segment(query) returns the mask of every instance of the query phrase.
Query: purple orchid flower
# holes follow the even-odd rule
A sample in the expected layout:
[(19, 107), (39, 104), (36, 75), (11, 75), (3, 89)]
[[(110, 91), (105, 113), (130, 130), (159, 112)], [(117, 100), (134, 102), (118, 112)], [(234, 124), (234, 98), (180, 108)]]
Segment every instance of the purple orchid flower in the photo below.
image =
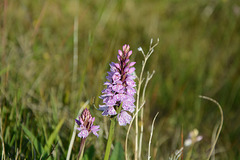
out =
[(85, 108), (82, 113), (80, 117), (79, 115), (78, 119), (75, 119), (75, 121), (78, 125), (79, 127), (76, 129), (80, 131), (78, 135), (78, 137), (82, 138), (86, 138), (91, 132), (98, 137), (99, 136), (97, 132), (98, 131), (100, 130), (100, 126), (94, 126), (93, 123), (95, 119), (95, 117), (92, 117), (89, 110), (86, 108)]
[[(103, 84), (108, 86), (107, 87), (107, 88), (102, 91), (103, 95), (99, 97), (104, 100), (103, 101), (104, 105), (99, 105), (99, 110), (103, 111), (101, 115), (108, 116), (112, 116), (117, 115), (117, 119), (119, 123), (119, 125), (124, 126), (130, 123), (132, 119), (131, 115), (127, 112), (133, 113), (135, 109), (135, 105), (134, 104), (135, 100), (134, 95), (136, 92), (135, 88), (136, 84), (134, 80), (136, 78), (133, 74), (135, 70), (134, 66), (136, 62), (130, 62), (129, 57), (131, 56), (132, 52), (133, 51), (129, 51), (130, 47), (129, 45), (124, 45), (122, 50), (119, 50), (117, 55), (118, 63), (113, 63), (115, 62), (110, 63), (110, 72), (108, 72), (108, 76), (106, 78), (108, 81)], [(121, 104), (122, 104), (121, 112), (117, 113), (117, 111)]]

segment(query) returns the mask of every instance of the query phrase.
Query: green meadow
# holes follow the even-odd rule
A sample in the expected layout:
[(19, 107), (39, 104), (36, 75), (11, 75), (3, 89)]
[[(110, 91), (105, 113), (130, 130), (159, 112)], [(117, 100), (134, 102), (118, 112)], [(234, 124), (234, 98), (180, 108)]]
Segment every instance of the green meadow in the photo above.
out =
[[(148, 72), (155, 72), (146, 89), (143, 122), (139, 123), (139, 127), (144, 126), (141, 155), (143, 160), (147, 159), (149, 140), (153, 118), (159, 112), (155, 122), (151, 144), (151, 160), (165, 160), (177, 150), (181, 148), (190, 131), (196, 128), (203, 139), (190, 147), (184, 147), (182, 159), (186, 159), (190, 153), (192, 160), (206, 159), (216, 138), (217, 130), (220, 126), (221, 115), (217, 105), (207, 100), (198, 97), (201, 95), (210, 97), (218, 102), (222, 107), (224, 118), (222, 129), (211, 158), (212, 160), (225, 159), (231, 160), (240, 159), (240, 62), (240, 1), (236, 0), (145, 0), (106, 0), (102, 1), (94, 0), (71, 0), (67, 1), (59, 0), (0, 0), (0, 138), (0, 159), (66, 159), (74, 129), (75, 119), (84, 107), (88, 107), (96, 119), (94, 124), (100, 125), (99, 139), (91, 133), (87, 139), (83, 159), (88, 160), (94, 159), (101, 160), (104, 156), (110, 122), (108, 118), (101, 115), (101, 111), (96, 110), (102, 101), (99, 97), (104, 86), (110, 62), (117, 62), (117, 54), (124, 44), (129, 44), (133, 52), (131, 60), (136, 62), (136, 73), (139, 77), (141, 71), (143, 56), (138, 50), (140, 46), (148, 53), (151, 38), (156, 43), (159, 37), (159, 42), (146, 64), (143, 76), (146, 78)], [(128, 126), (116, 126), (113, 148), (111, 160), (123, 159), (125, 140)], [(128, 142), (128, 153), (129, 159), (134, 159), (135, 132), (135, 121), (130, 131)], [(70, 149), (71, 153), (71, 159), (77, 159), (81, 139), (76, 136), (73, 144)]]

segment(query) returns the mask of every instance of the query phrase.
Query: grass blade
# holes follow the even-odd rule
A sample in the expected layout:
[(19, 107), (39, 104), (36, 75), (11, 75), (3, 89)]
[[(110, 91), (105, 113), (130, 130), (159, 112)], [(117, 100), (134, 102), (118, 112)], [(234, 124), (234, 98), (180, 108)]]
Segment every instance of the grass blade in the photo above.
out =
[(36, 149), (37, 153), (38, 152), (41, 156), (43, 152), (43, 148), (41, 144), (34, 135), (26, 126), (22, 125), (22, 128), (25, 133), (27, 136), (29, 138)]
[(47, 141), (47, 143), (44, 147), (44, 151), (48, 153), (50, 150), (52, 145), (58, 134), (58, 133), (60, 130), (65, 120), (66, 119), (62, 119), (58, 124), (54, 131), (52, 133)]
[(120, 142), (117, 142), (111, 156), (110, 160), (124, 160), (124, 151), (122, 146)]

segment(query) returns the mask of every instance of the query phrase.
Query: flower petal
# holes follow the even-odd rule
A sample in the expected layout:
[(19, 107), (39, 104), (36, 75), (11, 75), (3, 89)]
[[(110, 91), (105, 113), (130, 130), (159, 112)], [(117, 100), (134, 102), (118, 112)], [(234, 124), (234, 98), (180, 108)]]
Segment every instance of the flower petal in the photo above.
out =
[(105, 109), (102, 113), (103, 116), (108, 116), (108, 109)]
[(121, 50), (118, 50), (118, 53), (121, 57), (123, 54)]
[(116, 115), (117, 113), (113, 106), (112, 106), (108, 108), (108, 114), (111, 115)]
[(132, 119), (131, 115), (130, 115), (125, 111), (123, 111), (122, 110), (121, 115), (124, 119), (126, 123), (130, 124), (130, 123)]
[(126, 124), (130, 124), (130, 123), (132, 119), (132, 117), (125, 111), (121, 111), (121, 113), (117, 116), (118, 120), (120, 126), (125, 126)]
[(79, 132), (78, 137), (82, 138), (86, 138), (89, 134), (90, 133), (86, 130), (83, 130)]
[(120, 126), (125, 126), (126, 124), (126, 122), (123, 117), (120, 116), (120, 113), (117, 117), (118, 121)]
[(135, 71), (135, 67), (133, 67), (129, 69), (128, 73), (130, 74), (134, 72)]
[(79, 120), (75, 119), (75, 121), (80, 127), (81, 124)]
[(97, 132), (98, 130), (99, 132), (100, 128), (99, 130), (100, 126), (92, 126), (91, 129), (92, 133), (98, 137), (99, 136)]
[(130, 67), (134, 66), (136, 62), (132, 62), (129, 64), (129, 68)]
[(126, 57), (128, 58), (132, 55), (132, 51), (129, 51)]

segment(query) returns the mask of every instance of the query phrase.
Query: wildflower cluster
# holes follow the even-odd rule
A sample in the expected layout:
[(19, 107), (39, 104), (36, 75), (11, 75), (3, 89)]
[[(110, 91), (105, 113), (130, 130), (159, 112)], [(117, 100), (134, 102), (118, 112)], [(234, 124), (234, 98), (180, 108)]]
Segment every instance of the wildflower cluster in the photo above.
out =
[[(123, 51), (119, 50), (117, 55), (118, 63), (111, 62), (110, 67), (110, 72), (108, 72), (108, 76), (106, 77), (108, 81), (103, 84), (108, 86), (107, 87), (107, 88), (102, 91), (103, 95), (99, 97), (104, 100), (103, 101), (104, 105), (99, 105), (99, 109), (103, 111), (102, 115), (106, 116), (110, 115), (111, 116), (117, 115), (117, 119), (119, 123), (119, 125), (124, 126), (130, 123), (132, 119), (131, 115), (127, 112), (134, 112), (135, 108), (134, 101), (135, 103), (134, 94), (136, 93), (135, 88), (136, 84), (133, 79), (137, 78), (133, 75), (135, 68), (133, 67), (136, 62), (130, 62), (129, 57), (130, 57), (132, 53), (133, 52), (128, 50), (130, 49), (129, 45), (124, 45), (123, 47)], [(118, 107), (122, 106), (122, 108)]]
[(200, 135), (199, 136), (199, 131), (196, 129), (195, 129), (189, 133), (188, 137), (185, 141), (184, 144), (185, 146), (189, 146), (193, 145), (197, 142), (201, 141), (203, 137)]
[(78, 119), (79, 120), (75, 119), (75, 122), (80, 126), (76, 129), (80, 131), (78, 135), (78, 137), (82, 138), (86, 138), (91, 132), (98, 137), (98, 135), (97, 131), (99, 131), (99, 127), (101, 126), (94, 126), (93, 123), (95, 119), (95, 117), (92, 117), (89, 110), (86, 108), (85, 108), (81, 115), (81, 117), (80, 115)]

